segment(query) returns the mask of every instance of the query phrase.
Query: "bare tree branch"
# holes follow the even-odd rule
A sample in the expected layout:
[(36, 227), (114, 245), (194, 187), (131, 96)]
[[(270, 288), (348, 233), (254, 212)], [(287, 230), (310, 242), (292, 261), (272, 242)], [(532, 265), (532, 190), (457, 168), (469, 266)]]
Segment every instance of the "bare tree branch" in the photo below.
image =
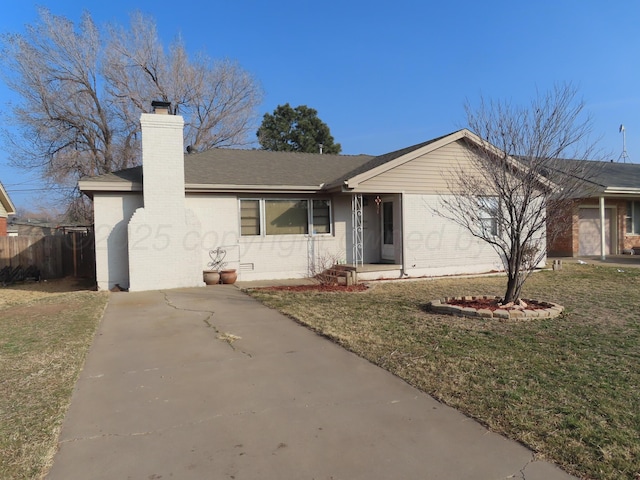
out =
[(591, 140), (591, 120), (584, 115), (584, 102), (576, 100), (577, 90), (570, 85), (561, 85), (544, 94), (539, 92), (527, 107), (515, 106), (507, 102), (482, 99), (476, 109), (467, 102), (465, 106), (469, 128), (477, 135), (477, 142), (469, 142), (469, 155), (448, 172), (448, 189), (435, 213), (454, 222), (475, 237), (489, 244), (499, 255), (508, 278), (504, 300), (508, 302), (518, 299), (525, 281), (546, 256), (546, 244), (562, 232), (566, 226), (547, 221), (547, 212), (571, 208), (572, 201), (584, 194), (590, 178), (596, 173), (597, 163), (584, 161), (598, 155)]
[(204, 55), (190, 60), (183, 42), (175, 41), (166, 53), (158, 38), (154, 20), (139, 14), (133, 14), (129, 29), (112, 26), (105, 37), (87, 12), (77, 25), (64, 17), (52, 15), (47, 9), (41, 9), (38, 23), (27, 26), (24, 34), (3, 35), (0, 42), (3, 61), (2, 74), (7, 85), (18, 94), (20, 100), (11, 110), (8, 125), (2, 132), (14, 166), (38, 171), (49, 184), (64, 189), (70, 206), (78, 194), (76, 183), (79, 178), (107, 173), (136, 165), (140, 158), (139, 116), (149, 109), (152, 100), (170, 101), (173, 109), (185, 117), (185, 143), (201, 150), (216, 147), (248, 144), (257, 121), (255, 111), (261, 100), (261, 91), (255, 79), (235, 63), (228, 61), (214, 62)]

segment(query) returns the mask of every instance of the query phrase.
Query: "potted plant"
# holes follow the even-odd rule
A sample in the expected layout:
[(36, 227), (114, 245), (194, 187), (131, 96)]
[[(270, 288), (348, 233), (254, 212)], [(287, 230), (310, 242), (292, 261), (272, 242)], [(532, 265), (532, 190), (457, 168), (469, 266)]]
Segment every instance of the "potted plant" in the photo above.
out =
[(220, 279), (223, 284), (232, 284), (236, 282), (237, 278), (237, 273), (235, 269), (226, 269), (220, 271)]
[(219, 284), (220, 282), (220, 274), (218, 271), (210, 270), (203, 270), (203, 279), (206, 285), (212, 285)]

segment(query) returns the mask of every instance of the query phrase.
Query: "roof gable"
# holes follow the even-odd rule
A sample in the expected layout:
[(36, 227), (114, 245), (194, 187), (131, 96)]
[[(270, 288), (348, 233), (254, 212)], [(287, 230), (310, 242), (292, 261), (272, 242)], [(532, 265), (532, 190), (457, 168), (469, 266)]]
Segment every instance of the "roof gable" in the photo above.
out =
[[(429, 141), (376, 157), (342, 179), (344, 186), (348, 189), (356, 188), (359, 184), (372, 178), (429, 153), (460, 140), (464, 140), (489, 152), (499, 158), (503, 157), (504, 153), (472, 132), (467, 129), (462, 129)], [(512, 157), (508, 157), (504, 160), (519, 170), (527, 167)], [(546, 185), (550, 183), (547, 179), (540, 177), (540, 183)]]
[(16, 209), (4, 187), (0, 181), (0, 203), (2, 206), (4, 211), (8, 214), (12, 215), (16, 213)]

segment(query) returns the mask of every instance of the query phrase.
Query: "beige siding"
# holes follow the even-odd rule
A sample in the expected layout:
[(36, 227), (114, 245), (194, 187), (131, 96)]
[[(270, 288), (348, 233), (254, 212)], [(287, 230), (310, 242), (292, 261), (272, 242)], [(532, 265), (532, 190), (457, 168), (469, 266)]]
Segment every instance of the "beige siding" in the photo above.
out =
[(356, 190), (364, 192), (400, 192), (429, 194), (444, 193), (448, 191), (446, 177), (451, 178), (451, 170), (467, 169), (471, 168), (469, 158), (470, 151), (462, 142), (458, 141), (444, 146), (436, 150), (398, 166), (359, 184)]
[(0, 203), (0, 217), (5, 218), (8, 216), (7, 213), (7, 212), (2, 203), (1, 201)]

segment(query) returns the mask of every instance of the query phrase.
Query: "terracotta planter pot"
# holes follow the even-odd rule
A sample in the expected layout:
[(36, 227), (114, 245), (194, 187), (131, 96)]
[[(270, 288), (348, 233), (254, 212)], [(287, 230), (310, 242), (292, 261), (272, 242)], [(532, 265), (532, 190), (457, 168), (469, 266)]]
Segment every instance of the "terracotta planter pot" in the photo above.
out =
[(216, 271), (203, 271), (203, 279), (206, 285), (212, 285), (219, 284), (220, 282), (220, 273)]
[(230, 269), (226, 270), (222, 270), (220, 273), (220, 277), (223, 284), (232, 284), (236, 282), (237, 278), (237, 273), (235, 269)]

